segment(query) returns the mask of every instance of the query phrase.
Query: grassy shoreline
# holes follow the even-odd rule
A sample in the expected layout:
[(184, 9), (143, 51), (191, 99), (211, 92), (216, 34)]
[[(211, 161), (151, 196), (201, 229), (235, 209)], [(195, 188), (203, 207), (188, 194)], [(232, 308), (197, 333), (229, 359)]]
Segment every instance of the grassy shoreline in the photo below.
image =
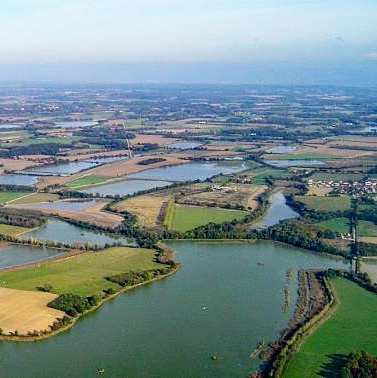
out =
[(95, 306), (74, 318), (72, 318), (72, 322), (64, 326), (45, 335), (35, 336), (14, 336), (0, 335), (0, 340), (18, 342), (32, 342), (44, 340), (66, 331), (74, 326), (78, 320), (91, 313), (95, 311), (108, 301), (116, 298), (120, 294), (137, 288), (169, 277), (177, 272), (181, 268), (181, 264), (177, 263), (175, 269), (165, 275), (157, 277), (141, 283), (132, 286), (121, 288), (119, 291), (104, 298)]

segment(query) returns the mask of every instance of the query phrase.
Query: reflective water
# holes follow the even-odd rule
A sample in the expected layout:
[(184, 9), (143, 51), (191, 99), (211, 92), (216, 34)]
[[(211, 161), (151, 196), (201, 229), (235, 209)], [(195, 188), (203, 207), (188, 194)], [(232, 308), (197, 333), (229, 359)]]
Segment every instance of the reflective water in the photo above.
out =
[(77, 243), (83, 244), (88, 243), (92, 245), (96, 244), (103, 247), (107, 244), (111, 245), (115, 243), (120, 243), (123, 245), (134, 245), (136, 244), (125, 238), (121, 237), (110, 236), (104, 233), (96, 232), (75, 226), (66, 222), (58, 220), (50, 220), (47, 224), (40, 228), (31, 232), (24, 234), (24, 236), (42, 240), (52, 240), (60, 242), (64, 242), (72, 244)]
[(81, 190), (80, 191), (85, 193), (89, 193), (94, 195), (105, 196), (119, 196), (132, 195), (138, 192), (155, 188), (165, 187), (172, 183), (168, 181), (148, 180), (136, 180), (128, 179), (130, 180), (125, 180), (108, 184), (95, 186)]
[(25, 174), (46, 175), (52, 175), (67, 176), (81, 171), (87, 169), (94, 167), (98, 165), (107, 163), (123, 159), (123, 157), (107, 157), (103, 158), (93, 158), (85, 160), (72, 162), (64, 163), (51, 164), (39, 167), (32, 168), (21, 171)]
[(19, 245), (11, 244), (5, 247), (0, 247), (0, 268), (10, 267), (24, 264), (39, 261), (51, 257), (56, 256), (64, 252), (62, 250), (45, 248), (35, 247), (24, 245)]
[(286, 200), (282, 192), (276, 192), (270, 196), (269, 201), (269, 206), (265, 215), (257, 222), (251, 227), (254, 229), (264, 229), (272, 226), (278, 223), (283, 220), (300, 217), (298, 216), (300, 215), (287, 205)]
[(64, 128), (73, 128), (86, 127), (95, 126), (99, 124), (97, 121), (64, 121), (62, 122), (55, 122), (55, 127)]
[[(72, 329), (50, 339), (34, 343), (22, 343), (0, 342), (0, 364), (3, 377), (95, 377), (99, 368), (105, 369), (104, 376), (115, 377), (245, 377), (260, 365), (260, 360), (250, 358), (250, 353), (261, 339), (267, 343), (276, 339), (291, 317), (297, 296), (297, 271), (301, 268), (315, 268), (344, 267), (344, 263), (323, 256), (268, 242), (245, 243), (196, 243), (187, 241), (169, 243), (177, 252), (176, 259), (183, 263), (182, 268), (174, 275), (168, 278), (120, 295), (77, 323)], [(291, 300), (287, 311), (283, 313), (284, 295), (284, 285), (289, 287)], [(287, 282), (286, 269), (293, 269), (293, 278)], [(217, 361), (211, 361), (211, 355), (217, 355)]]
[(131, 178), (159, 180), (178, 181), (184, 181), (205, 180), (205, 179), (221, 173), (225, 174), (229, 174), (243, 171), (247, 168), (244, 162), (240, 161), (229, 161), (225, 162), (196, 162), (173, 166), (151, 169), (127, 176)]
[(327, 164), (323, 161), (319, 160), (304, 160), (286, 159), (283, 159), (279, 160), (264, 160), (265, 163), (275, 167), (283, 168), (290, 167), (294, 167), (296, 166), (301, 167), (306, 167), (322, 165)]
[(5, 175), (0, 175), (0, 185), (20, 185), (31, 186), (37, 183), (37, 182), (39, 178), (38, 176), (29, 175), (15, 174), (3, 174)]

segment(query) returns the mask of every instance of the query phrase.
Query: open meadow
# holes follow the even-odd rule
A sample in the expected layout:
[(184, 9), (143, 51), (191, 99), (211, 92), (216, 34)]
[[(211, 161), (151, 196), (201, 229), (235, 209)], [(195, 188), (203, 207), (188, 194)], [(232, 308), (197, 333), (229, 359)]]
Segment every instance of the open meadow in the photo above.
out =
[(114, 247), (96, 252), (89, 252), (52, 261), (45, 261), (34, 265), (3, 272), (0, 272), (0, 282), (2, 287), (23, 290), (36, 291), (47, 283), (52, 285), (54, 293), (60, 294), (69, 292), (84, 296), (99, 294), (105, 289), (110, 288), (119, 288), (119, 286), (106, 280), (106, 276), (118, 274), (134, 270), (147, 270), (161, 267), (161, 264), (154, 263), (154, 250), (125, 247)]
[(317, 329), (306, 339), (298, 352), (291, 357), (283, 376), (289, 378), (335, 377), (339, 376), (338, 372), (344, 359), (350, 352), (363, 350), (375, 355), (377, 354), (377, 319), (374, 315), (377, 311), (377, 295), (366, 290), (351, 281), (342, 278), (338, 278), (331, 281), (334, 287), (340, 303), (334, 314), (322, 325)]
[[(221, 223), (235, 219), (242, 219), (248, 212), (236, 210), (230, 210), (215, 208), (201, 207), (178, 205), (172, 205), (168, 210), (166, 217), (171, 220), (165, 225), (170, 229), (181, 232), (184, 232), (209, 223)], [(172, 211), (172, 215), (168, 213)]]
[(350, 197), (345, 195), (339, 196), (335, 196), (321, 197), (313, 196), (299, 195), (294, 197), (296, 201), (300, 202), (309, 210), (326, 212), (333, 211), (342, 211), (350, 209)]

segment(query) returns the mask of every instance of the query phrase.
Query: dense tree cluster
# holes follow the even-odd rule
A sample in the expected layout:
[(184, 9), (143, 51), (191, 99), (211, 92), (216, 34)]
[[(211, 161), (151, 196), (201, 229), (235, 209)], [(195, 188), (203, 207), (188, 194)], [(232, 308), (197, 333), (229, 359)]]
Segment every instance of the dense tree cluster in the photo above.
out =
[(373, 356), (367, 352), (363, 351), (359, 351), (357, 352), (352, 352), (348, 355), (347, 360), (342, 369), (341, 374), (342, 378), (377, 378), (377, 357)]

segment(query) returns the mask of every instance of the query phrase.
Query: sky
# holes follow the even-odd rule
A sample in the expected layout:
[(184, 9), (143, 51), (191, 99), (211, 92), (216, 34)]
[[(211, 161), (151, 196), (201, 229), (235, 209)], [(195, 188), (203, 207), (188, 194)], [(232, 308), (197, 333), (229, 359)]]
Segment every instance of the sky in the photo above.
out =
[(165, 0), (0, 0), (0, 65), (13, 67), (25, 65), (59, 65), (114, 64), (189, 64), (198, 65), (213, 62), (227, 64), (244, 64), (257, 65), (263, 63), (284, 62), (318, 64), (343, 62), (345, 66), (365, 62), (377, 62), (377, 0), (193, 0), (187, 1)]

